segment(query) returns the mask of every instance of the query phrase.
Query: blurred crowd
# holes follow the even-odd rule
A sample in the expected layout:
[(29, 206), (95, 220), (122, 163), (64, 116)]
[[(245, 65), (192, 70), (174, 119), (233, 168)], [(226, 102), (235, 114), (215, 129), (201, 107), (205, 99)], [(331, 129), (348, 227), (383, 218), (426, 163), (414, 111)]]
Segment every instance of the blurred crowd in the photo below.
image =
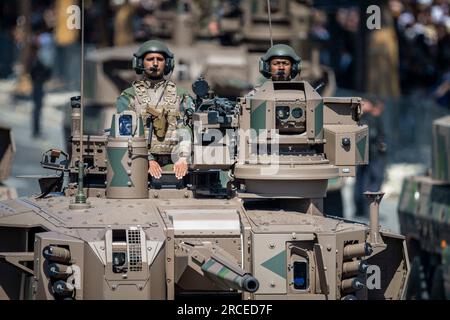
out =
[(419, 89), (431, 91), (441, 104), (450, 105), (449, 93), (450, 89), (450, 2), (446, 0), (390, 0), (391, 11), (396, 23), (400, 52), (400, 78), (403, 92), (407, 94)]
[[(382, 19), (383, 35), (373, 39), (363, 27), (365, 23), (367, 2), (350, 1), (327, 1), (293, 0), (312, 7), (310, 18), (310, 38), (320, 49), (320, 62), (335, 69), (338, 87), (394, 96), (402, 94), (419, 94), (432, 97), (443, 106), (450, 106), (450, 5), (448, 0), (385, 0), (373, 1), (383, 6), (382, 15), (389, 16)], [(52, 69), (52, 78), (55, 85), (63, 85), (70, 89), (79, 88), (79, 32), (66, 32), (67, 7), (79, 1), (73, 0), (35, 0), (22, 2), (3, 1), (0, 5), (0, 78), (21, 74), (21, 67), (30, 70), (26, 57), (26, 42), (30, 40), (39, 48), (38, 55), (44, 65)], [(243, 16), (242, 5), (245, 0), (192, 0), (190, 9), (185, 7), (187, 1), (165, 0), (85, 0), (86, 17), (85, 22), (85, 47), (92, 48), (125, 45), (144, 41), (153, 37), (170, 38), (173, 15), (169, 14), (170, 10), (179, 14), (192, 9), (196, 10), (197, 37), (210, 38), (219, 37), (222, 19), (232, 15)], [(380, 75), (371, 76), (370, 72), (382, 73), (384, 64), (384, 88), (379, 88), (376, 83), (363, 86), (371, 77), (377, 79)], [(31, 30), (27, 29), (24, 20), (24, 7), (27, 2), (31, 21)], [(271, 0), (274, 13), (280, 1)], [(362, 69), (369, 70), (367, 75), (359, 76)], [(365, 31), (366, 35), (365, 49), (362, 35)], [(385, 53), (379, 50), (385, 46)], [(20, 69), (13, 71), (13, 65)]]
[[(440, 104), (444, 106), (450, 106), (450, 2), (446, 0), (389, 0), (383, 15), (381, 29), (385, 31), (391, 27), (394, 31), (393, 36), (385, 33), (383, 43), (388, 47), (393, 48), (395, 58), (390, 56), (398, 72), (400, 90), (403, 95), (423, 95), (432, 97)], [(361, 90), (358, 86), (362, 80), (353, 76), (361, 65), (357, 63), (357, 57), (363, 49), (357, 47), (361, 42), (361, 32), (365, 30), (360, 27), (366, 21), (360, 21), (363, 15), (367, 16), (366, 12), (361, 12), (361, 8), (354, 4), (333, 10), (325, 6), (313, 11), (311, 30), (311, 38), (317, 41), (321, 47), (321, 62), (334, 68), (337, 78), (338, 86), (343, 88)], [(367, 59), (364, 64), (376, 64), (379, 62)], [(366, 51), (370, 47), (372, 38), (366, 42)], [(379, 54), (381, 50), (377, 49), (375, 54)], [(338, 55), (332, 54), (338, 50)]]

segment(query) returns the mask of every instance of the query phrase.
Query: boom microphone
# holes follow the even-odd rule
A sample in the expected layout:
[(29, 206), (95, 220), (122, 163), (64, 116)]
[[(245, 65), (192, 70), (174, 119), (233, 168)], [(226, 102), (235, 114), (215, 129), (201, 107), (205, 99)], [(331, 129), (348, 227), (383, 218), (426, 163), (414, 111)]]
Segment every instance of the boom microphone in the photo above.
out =
[(155, 71), (157, 71), (157, 67), (155, 66), (150, 67), (152, 68), (137, 67), (135, 68), (143, 71), (157, 72)]

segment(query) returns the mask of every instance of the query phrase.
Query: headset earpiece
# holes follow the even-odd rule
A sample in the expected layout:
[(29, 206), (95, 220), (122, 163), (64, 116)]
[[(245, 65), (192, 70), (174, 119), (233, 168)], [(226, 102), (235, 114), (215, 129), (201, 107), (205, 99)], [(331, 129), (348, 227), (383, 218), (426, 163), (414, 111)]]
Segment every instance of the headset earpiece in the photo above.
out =
[(142, 74), (143, 72), (143, 62), (142, 58), (139, 58), (135, 56), (137, 55), (133, 55), (132, 64), (133, 69), (134, 69), (137, 74)]
[(267, 61), (264, 61), (262, 57), (261, 57), (259, 61), (259, 71), (264, 77), (269, 78), (271, 77), (270, 67)]
[(169, 74), (173, 71), (174, 67), (174, 59), (172, 55), (172, 57), (168, 57), (167, 55), (166, 59), (164, 71), (164, 75), (168, 75)]

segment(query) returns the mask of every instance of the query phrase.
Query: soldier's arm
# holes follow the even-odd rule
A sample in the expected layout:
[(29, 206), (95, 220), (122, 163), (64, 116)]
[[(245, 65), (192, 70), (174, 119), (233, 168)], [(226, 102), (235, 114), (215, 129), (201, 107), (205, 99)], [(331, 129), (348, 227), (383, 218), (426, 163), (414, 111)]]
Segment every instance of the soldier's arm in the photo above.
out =
[(120, 96), (117, 99), (116, 104), (116, 108), (118, 113), (122, 112), (126, 110), (134, 110), (134, 108), (135, 92), (133, 87), (130, 87), (122, 92)]

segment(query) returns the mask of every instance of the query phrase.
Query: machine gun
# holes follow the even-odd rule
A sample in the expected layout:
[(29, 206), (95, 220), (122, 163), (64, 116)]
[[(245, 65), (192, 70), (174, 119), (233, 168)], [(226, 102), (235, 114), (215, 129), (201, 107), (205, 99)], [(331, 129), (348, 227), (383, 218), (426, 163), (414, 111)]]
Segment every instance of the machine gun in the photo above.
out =
[(207, 113), (207, 120), (208, 124), (214, 125), (218, 124), (222, 127), (228, 127), (232, 125), (234, 117), (238, 114), (238, 110), (235, 104), (231, 101), (225, 98), (217, 97), (210, 88), (208, 82), (203, 77), (199, 77), (192, 85), (192, 89), (196, 95), (195, 106), (195, 112)]

